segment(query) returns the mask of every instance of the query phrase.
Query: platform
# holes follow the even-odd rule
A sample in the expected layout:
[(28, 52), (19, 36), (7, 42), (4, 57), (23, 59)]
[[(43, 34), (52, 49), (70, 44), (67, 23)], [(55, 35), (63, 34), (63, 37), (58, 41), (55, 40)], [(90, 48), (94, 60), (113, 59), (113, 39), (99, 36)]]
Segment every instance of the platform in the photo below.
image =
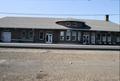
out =
[(71, 44), (49, 44), (35, 43), (0, 43), (0, 47), (10, 47), (13, 48), (13, 47), (17, 48), (15, 47), (20, 48), (35, 48), (50, 49), (72, 49), (81, 50), (79, 49), (86, 50), (120, 50), (120, 46), (116, 46), (106, 45), (85, 45)]

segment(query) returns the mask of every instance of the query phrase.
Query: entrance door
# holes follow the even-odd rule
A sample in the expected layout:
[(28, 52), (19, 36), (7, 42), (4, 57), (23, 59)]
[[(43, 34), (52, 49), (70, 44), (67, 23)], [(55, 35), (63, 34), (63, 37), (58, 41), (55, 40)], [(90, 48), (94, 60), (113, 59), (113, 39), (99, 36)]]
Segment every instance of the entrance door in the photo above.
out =
[(83, 34), (83, 44), (89, 44), (89, 32), (88, 34), (87, 32)]
[(53, 37), (51, 33), (46, 33), (46, 43), (50, 43), (48, 44), (52, 43), (53, 39)]
[(5, 42), (11, 42), (11, 32), (2, 32), (2, 41)]

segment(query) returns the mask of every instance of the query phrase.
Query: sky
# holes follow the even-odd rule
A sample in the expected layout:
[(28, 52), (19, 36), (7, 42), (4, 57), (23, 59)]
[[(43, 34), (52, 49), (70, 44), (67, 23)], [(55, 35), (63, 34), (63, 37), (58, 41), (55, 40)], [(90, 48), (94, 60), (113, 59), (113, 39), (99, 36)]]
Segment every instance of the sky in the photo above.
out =
[[(62, 17), (84, 19), (92, 19), (101, 20), (105, 20), (105, 14), (117, 14), (117, 15), (110, 15), (110, 21), (120, 24), (120, 15), (119, 16), (118, 14), (120, 14), (120, 8), (119, 9), (120, 4), (120, 0), (0, 0), (0, 17), (7, 16), (20, 16), (37, 17)], [(24, 15), (22, 14), (4, 14), (7, 12), (8, 13), (25, 13)], [(102, 15), (95, 15), (97, 14), (104, 14)], [(5, 13), (3, 13), (4, 11)]]

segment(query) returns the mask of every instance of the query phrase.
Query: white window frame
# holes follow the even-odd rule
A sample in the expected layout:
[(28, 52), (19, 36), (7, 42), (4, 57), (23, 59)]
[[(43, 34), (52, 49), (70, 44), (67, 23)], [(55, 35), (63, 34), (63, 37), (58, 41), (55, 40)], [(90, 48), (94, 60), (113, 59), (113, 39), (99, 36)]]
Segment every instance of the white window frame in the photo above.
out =
[[(71, 39), (71, 32), (72, 31), (68, 30), (66, 32), (66, 41), (70, 41)], [(67, 39), (68, 36), (69, 39)]]
[(102, 41), (105, 42), (107, 41), (105, 32), (102, 36)]
[(91, 32), (91, 43), (94, 44), (95, 44), (96, 39), (95, 36), (95, 32)]
[(60, 31), (60, 40), (63, 41), (64, 41), (64, 39), (65, 31)]
[(116, 36), (116, 42), (120, 42), (120, 37), (118, 36)]
[(79, 30), (78, 35), (78, 41), (81, 41), (81, 34), (82, 34)]
[(107, 36), (107, 41), (110, 42), (112, 41), (112, 38), (110, 32)]

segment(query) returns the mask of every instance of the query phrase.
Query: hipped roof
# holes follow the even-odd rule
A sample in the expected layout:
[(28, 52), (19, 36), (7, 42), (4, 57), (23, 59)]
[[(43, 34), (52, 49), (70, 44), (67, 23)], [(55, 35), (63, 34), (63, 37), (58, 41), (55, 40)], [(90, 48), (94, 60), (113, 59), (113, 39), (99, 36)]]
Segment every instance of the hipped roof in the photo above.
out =
[[(76, 28), (71, 28), (56, 24), (57, 21), (77, 21), (86, 22), (84, 23), (90, 27), (92, 28), (89, 30), (102, 31), (116, 31), (120, 32), (120, 25), (117, 24), (109, 21), (100, 20), (96, 20), (80, 19), (76, 19), (70, 18), (72, 19), (66, 18), (51, 18), (35, 17), (2, 17), (4, 18), (0, 18), (0, 28), (25, 28), (40, 29), (62, 29), (64, 30), (69, 29), (73, 29), (73, 30)], [(83, 30), (81, 29), (76, 29), (79, 30)]]

